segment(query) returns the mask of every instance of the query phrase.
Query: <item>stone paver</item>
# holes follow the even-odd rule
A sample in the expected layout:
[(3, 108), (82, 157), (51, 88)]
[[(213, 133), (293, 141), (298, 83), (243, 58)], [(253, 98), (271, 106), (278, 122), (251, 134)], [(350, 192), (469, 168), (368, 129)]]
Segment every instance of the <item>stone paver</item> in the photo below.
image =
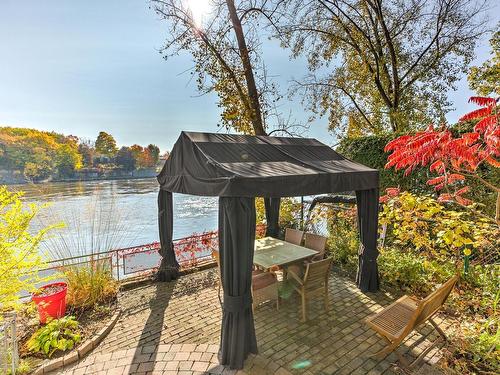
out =
[[(216, 284), (217, 272), (213, 269), (187, 275), (172, 283), (150, 283), (121, 293), (119, 301), (123, 313), (113, 329), (100, 345), (83, 360), (59, 372), (63, 374), (213, 374), (263, 375), (270, 374), (282, 375), (299, 374), (391, 374), (400, 372), (394, 365), (397, 356), (393, 353), (383, 360), (374, 359), (369, 355), (383, 347), (383, 341), (363, 323), (364, 318), (392, 302), (395, 298), (384, 292), (362, 294), (352, 281), (333, 272), (330, 278), (330, 311), (323, 310), (322, 298), (314, 299), (308, 303), (308, 322), (300, 322), (300, 303), (294, 294), (283, 288), (282, 293), (284, 297), (278, 312), (272, 303), (259, 306), (254, 314), (259, 354), (248, 357), (243, 370), (235, 371), (219, 365), (217, 357), (220, 328), (221, 311)], [(409, 356), (416, 356), (436, 337), (427, 326), (409, 337), (399, 351)], [(440, 352), (431, 351), (418, 373), (441, 373), (435, 364)], [(440, 325), (446, 329), (446, 321)]]

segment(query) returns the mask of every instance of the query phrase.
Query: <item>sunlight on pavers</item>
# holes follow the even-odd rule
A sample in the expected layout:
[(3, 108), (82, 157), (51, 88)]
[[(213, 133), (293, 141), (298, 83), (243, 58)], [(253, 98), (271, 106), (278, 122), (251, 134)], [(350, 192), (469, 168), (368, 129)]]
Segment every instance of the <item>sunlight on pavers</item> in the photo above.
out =
[[(300, 320), (300, 304), (296, 296), (291, 294), (284, 298), (278, 312), (272, 303), (260, 305), (255, 312), (255, 324), (259, 350), (259, 354), (250, 356), (245, 363), (245, 368), (238, 372), (219, 365), (217, 357), (220, 328), (221, 310), (216, 283), (216, 270), (208, 270), (187, 275), (172, 283), (148, 283), (122, 292), (119, 299), (123, 314), (110, 334), (89, 356), (79, 363), (60, 372), (66, 374), (89, 374), (93, 373), (112, 374), (150, 373), (155, 374), (308, 374), (377, 374), (398, 372), (393, 363), (397, 361), (394, 352), (382, 361), (369, 356), (383, 346), (382, 340), (363, 323), (365, 318), (390, 303), (393, 299), (389, 294), (381, 292), (362, 294), (351, 280), (333, 272), (330, 278), (330, 310), (325, 312), (321, 297), (308, 302), (309, 320), (303, 324)], [(409, 336), (405, 343), (399, 350), (415, 356), (429, 343), (429, 326)], [(434, 365), (439, 357), (439, 351), (431, 351), (426, 357), (426, 368), (438, 371)]]

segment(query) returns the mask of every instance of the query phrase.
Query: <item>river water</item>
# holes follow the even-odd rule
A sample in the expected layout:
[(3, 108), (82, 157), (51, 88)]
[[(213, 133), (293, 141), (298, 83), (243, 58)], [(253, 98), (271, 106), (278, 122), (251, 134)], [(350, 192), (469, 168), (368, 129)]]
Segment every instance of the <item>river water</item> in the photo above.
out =
[[(47, 205), (41, 211), (34, 223), (34, 230), (55, 224), (62, 224), (65, 226), (51, 230), (47, 239), (43, 243), (41, 248), (53, 258), (57, 258), (87, 254), (93, 251), (105, 251), (150, 243), (158, 240), (157, 204), (158, 184), (156, 179), (138, 179), (134, 180), (63, 182), (12, 186), (9, 189), (25, 191), (25, 202)], [(217, 229), (217, 198), (174, 194), (174, 238), (184, 237), (192, 234)]]

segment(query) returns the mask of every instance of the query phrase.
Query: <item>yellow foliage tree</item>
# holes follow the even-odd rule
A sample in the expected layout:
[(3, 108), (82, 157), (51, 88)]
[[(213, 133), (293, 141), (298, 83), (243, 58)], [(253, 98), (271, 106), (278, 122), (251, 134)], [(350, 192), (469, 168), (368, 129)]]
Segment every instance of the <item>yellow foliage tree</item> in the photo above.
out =
[(49, 278), (41, 278), (36, 271), (45, 265), (45, 261), (39, 250), (40, 243), (46, 236), (48, 232), (59, 225), (53, 225), (34, 232), (31, 226), (32, 221), (44, 206), (23, 203), (21, 199), (23, 193), (12, 193), (4, 186), (0, 186), (0, 311), (15, 309), (20, 306), (20, 295), (21, 291), (33, 292), (36, 288), (36, 284)]

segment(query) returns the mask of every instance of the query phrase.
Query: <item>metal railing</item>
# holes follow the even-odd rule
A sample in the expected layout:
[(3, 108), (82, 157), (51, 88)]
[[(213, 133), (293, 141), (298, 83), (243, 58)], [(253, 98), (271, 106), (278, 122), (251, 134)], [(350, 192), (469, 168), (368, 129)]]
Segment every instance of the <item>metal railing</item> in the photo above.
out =
[(3, 319), (0, 323), (0, 374), (6, 374), (8, 373), (15, 374), (18, 364), (19, 359), (16, 335), (16, 314), (12, 312), (10, 313), (6, 313), (2, 315)]
[[(59, 271), (62, 271), (68, 267), (90, 264), (98, 262), (109, 262), (109, 266), (115, 278), (120, 280), (152, 271), (159, 266), (161, 259), (159, 252), (160, 248), (160, 242), (154, 242), (148, 244), (94, 253), (51, 260), (47, 262), (49, 266), (38, 271), (43, 276)], [(179, 263), (182, 269), (195, 267), (201, 263), (205, 262), (210, 258), (211, 252), (210, 245), (217, 245), (218, 236), (216, 232), (206, 232), (208, 233), (198, 234), (187, 237), (174, 240), (174, 250)]]
[[(39, 270), (40, 275), (44, 276), (59, 271), (63, 271), (66, 267), (82, 265), (105, 261), (109, 263), (111, 269), (114, 277), (119, 280), (151, 272), (158, 268), (161, 258), (159, 253), (160, 247), (160, 242), (154, 242), (148, 244), (82, 255), (52, 260), (48, 262), (49, 267), (44, 268)], [(208, 263), (213, 262), (211, 253), (213, 249), (218, 249), (218, 231), (211, 231), (173, 240), (174, 250), (178, 262), (182, 270), (195, 268)], [(265, 231), (265, 225), (257, 225), (257, 235), (262, 236)]]

